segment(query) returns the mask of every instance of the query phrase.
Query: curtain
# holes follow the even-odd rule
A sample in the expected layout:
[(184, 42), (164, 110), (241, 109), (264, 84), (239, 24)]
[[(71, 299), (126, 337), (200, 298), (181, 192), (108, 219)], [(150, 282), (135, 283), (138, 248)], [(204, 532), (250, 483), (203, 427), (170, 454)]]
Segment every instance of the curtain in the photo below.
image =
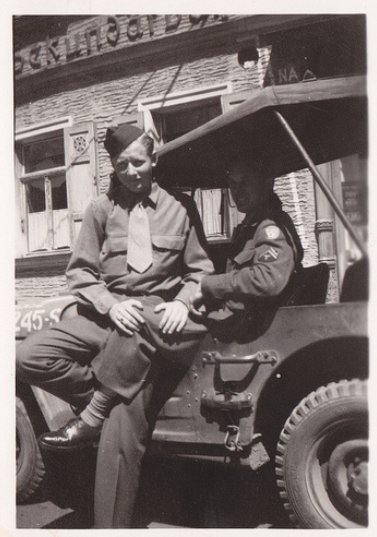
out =
[(36, 212), (28, 214), (28, 231), (29, 247), (29, 251), (33, 251), (44, 250), (48, 249), (48, 235), (47, 214), (44, 210), (43, 212)]
[(53, 245), (54, 249), (65, 247), (69, 247), (70, 243), (69, 230), (69, 218), (68, 209), (62, 209), (58, 210), (53, 210)]

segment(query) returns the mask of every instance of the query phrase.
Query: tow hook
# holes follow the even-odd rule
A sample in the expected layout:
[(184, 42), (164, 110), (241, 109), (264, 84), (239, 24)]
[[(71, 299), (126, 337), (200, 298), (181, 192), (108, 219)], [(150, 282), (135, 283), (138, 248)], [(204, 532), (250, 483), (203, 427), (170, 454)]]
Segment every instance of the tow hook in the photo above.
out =
[(234, 425), (227, 425), (227, 430), (224, 441), (224, 445), (226, 449), (232, 452), (239, 452), (243, 450), (243, 446), (240, 443), (239, 439), (240, 435), (240, 431), (238, 426)]

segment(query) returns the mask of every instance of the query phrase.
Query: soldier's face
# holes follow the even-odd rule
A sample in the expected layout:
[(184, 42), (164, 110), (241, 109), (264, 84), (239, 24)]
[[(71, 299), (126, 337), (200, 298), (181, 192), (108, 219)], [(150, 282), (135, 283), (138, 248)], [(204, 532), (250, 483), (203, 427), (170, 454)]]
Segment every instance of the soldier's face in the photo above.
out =
[(236, 163), (230, 167), (228, 174), (228, 181), (230, 189), (238, 210), (241, 212), (246, 213), (254, 210), (265, 200), (266, 194), (266, 188), (263, 179), (258, 176), (257, 172), (250, 167), (250, 165), (242, 163)]
[(133, 142), (117, 156), (112, 159), (112, 163), (116, 174), (122, 185), (132, 192), (141, 194), (150, 192), (152, 180), (153, 158), (148, 152), (146, 147), (138, 139)]

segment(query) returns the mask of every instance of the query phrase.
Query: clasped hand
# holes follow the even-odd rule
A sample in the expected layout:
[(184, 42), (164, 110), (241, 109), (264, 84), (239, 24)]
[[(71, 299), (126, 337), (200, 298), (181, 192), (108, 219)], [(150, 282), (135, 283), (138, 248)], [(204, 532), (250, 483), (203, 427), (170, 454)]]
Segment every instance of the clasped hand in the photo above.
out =
[[(145, 321), (141, 313), (143, 306), (139, 300), (135, 299), (127, 299), (129, 300), (114, 304), (109, 311), (109, 316), (114, 323), (121, 331), (130, 336), (135, 332), (140, 330)], [(174, 301), (161, 303), (154, 308), (154, 313), (164, 312), (160, 322), (159, 327), (164, 334), (172, 334), (176, 332), (180, 332), (184, 327), (188, 318), (188, 308), (183, 302), (176, 300)]]

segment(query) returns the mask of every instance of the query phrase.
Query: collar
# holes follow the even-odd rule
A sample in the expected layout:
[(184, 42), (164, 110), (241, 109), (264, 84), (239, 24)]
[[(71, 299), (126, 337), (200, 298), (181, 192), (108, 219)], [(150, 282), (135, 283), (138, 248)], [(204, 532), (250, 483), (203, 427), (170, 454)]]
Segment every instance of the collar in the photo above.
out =
[(145, 202), (150, 205), (155, 209), (157, 205), (157, 201), (158, 201), (160, 187), (156, 181), (153, 181), (151, 187), (151, 191), (149, 195), (146, 199)]
[(160, 191), (160, 187), (156, 181), (152, 181), (151, 190), (148, 196), (142, 200), (138, 200), (136, 196), (132, 193), (122, 188), (122, 187), (118, 188), (118, 194), (124, 199), (125, 204), (129, 211), (138, 203), (142, 203), (144, 207), (145, 206), (149, 206), (155, 209), (157, 205)]
[(277, 212), (282, 212), (278, 208), (273, 206), (273, 204), (265, 203), (257, 208), (255, 211), (246, 213), (245, 217), (241, 224), (246, 227), (251, 226), (258, 224), (263, 220), (270, 217)]
[(247, 213), (242, 221), (240, 225), (244, 228), (251, 227), (257, 224), (260, 220), (259, 215), (258, 215), (254, 213)]

